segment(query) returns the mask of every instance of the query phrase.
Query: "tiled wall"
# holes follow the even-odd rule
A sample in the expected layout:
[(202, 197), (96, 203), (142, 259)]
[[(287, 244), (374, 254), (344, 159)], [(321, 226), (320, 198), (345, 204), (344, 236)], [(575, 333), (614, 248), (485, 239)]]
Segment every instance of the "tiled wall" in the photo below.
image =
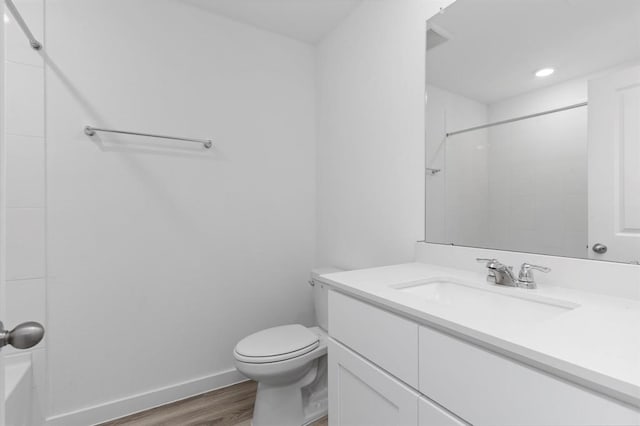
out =
[(488, 121), (488, 110), (485, 104), (428, 84), (427, 89), (426, 120), (426, 159), (427, 167), (442, 170), (434, 175), (426, 173), (426, 240), (435, 243), (453, 243), (466, 246), (484, 246), (488, 237), (487, 228), (489, 204), (488, 199), (488, 132), (484, 130), (461, 134), (447, 138), (445, 133), (483, 124)]
[[(521, 251), (582, 258), (587, 257), (587, 108), (579, 108), (490, 128), (489, 166), (490, 236), (488, 247), (498, 247), (504, 250)], [(501, 101), (489, 105), (489, 121), (493, 122), (579, 103), (587, 100), (587, 78), (580, 78)]]
[[(9, 328), (25, 321), (38, 321), (46, 325), (45, 209), (46, 205), (45, 186), (45, 173), (44, 62), (42, 53), (32, 49), (27, 39), (9, 11), (5, 9), (4, 24), (4, 65), (5, 77), (3, 90), (5, 110), (4, 147), (5, 156), (3, 166), (6, 178), (4, 182), (6, 230), (5, 272), (6, 284), (6, 309), (4, 323)], [(35, 36), (42, 41), (44, 31), (43, 16), (44, 0), (16, 0), (15, 4)], [(5, 357), (32, 356), (37, 386), (42, 386), (46, 343), (46, 339), (30, 351), (18, 351), (10, 347), (3, 350)]]

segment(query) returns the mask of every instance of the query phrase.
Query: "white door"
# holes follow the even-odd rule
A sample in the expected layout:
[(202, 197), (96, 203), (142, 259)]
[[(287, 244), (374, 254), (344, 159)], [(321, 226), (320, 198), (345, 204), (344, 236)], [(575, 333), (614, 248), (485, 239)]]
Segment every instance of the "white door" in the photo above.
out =
[(340, 344), (330, 339), (329, 344), (329, 421), (331, 426), (416, 426), (418, 422), (418, 401), (419, 395), (411, 389), (371, 363), (362, 358)]
[[(0, 350), (0, 426), (5, 426), (5, 397), (4, 393), (5, 383), (4, 357)], [(0, 277), (0, 318), (4, 318), (4, 303), (5, 299), (4, 286), (4, 280)], [(0, 240), (2, 236), (0, 233)]]
[(589, 203), (589, 252), (591, 258), (627, 262), (640, 262), (640, 66), (636, 66), (589, 81), (589, 143), (588, 147), (589, 167), (588, 189)]
[[(0, 426), (5, 426), (5, 393), (4, 395), (5, 381), (4, 356), (0, 348)], [(4, 318), (5, 290), (4, 281), (3, 277), (0, 277), (0, 319)], [(3, 241), (4, 230), (0, 225), (0, 241)], [(4, 252), (4, 247), (0, 247), (0, 256), (3, 256)], [(2, 262), (0, 262), (0, 274), (3, 274)], [(0, 216), (0, 221), (3, 219)]]
[[(4, 199), (5, 154), (4, 139), (4, 94), (0, 92), (0, 321), (5, 318), (5, 271), (4, 258), (5, 248), (4, 243), (5, 239), (4, 214), (4, 208), (5, 204)], [(5, 383), (4, 357), (0, 350), (0, 426), (5, 426), (5, 397), (4, 393)], [(4, 34), (5, 30), (4, 25), (4, 18), (0, 22), (0, 85), (4, 80)], [(6, 12), (4, 2), (0, 2), (0, 15), (4, 16)]]
[[(0, 426), (5, 426), (5, 393), (4, 395), (5, 381), (4, 358), (0, 348)], [(0, 286), (0, 318), (2, 318), (5, 310), (1, 307), (4, 303), (4, 285), (3, 282)]]

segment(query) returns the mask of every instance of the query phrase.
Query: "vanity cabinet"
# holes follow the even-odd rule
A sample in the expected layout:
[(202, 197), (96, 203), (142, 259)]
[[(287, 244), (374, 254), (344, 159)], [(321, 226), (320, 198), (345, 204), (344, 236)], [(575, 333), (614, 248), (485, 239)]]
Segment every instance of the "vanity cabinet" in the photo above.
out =
[(420, 327), (420, 381), (419, 390), (475, 425), (625, 425), (640, 424), (640, 413), (564, 380), (448, 335), (426, 327)]
[(329, 418), (330, 426), (388, 425), (413, 426), (510, 425), (640, 425), (640, 410), (568, 382), (560, 378), (413, 321), (347, 295), (331, 290), (329, 296)]
[(430, 400), (423, 396), (420, 396), (418, 403), (418, 426), (467, 426), (469, 425)]
[(411, 321), (355, 299), (330, 290), (329, 297), (329, 329), (331, 337), (341, 342), (359, 354), (365, 354), (368, 359), (402, 381), (414, 388), (418, 389), (418, 325)]
[(331, 338), (328, 345), (331, 358), (329, 365), (329, 388), (336, 391), (330, 391), (329, 416), (332, 425), (352, 425), (383, 426), (396, 425), (443, 426), (465, 426), (466, 424), (391, 375)]
[(374, 365), (338, 343), (330, 340), (329, 347), (331, 359), (329, 367), (329, 388), (334, 390), (330, 392), (329, 401), (329, 417), (332, 425), (368, 425), (372, 426), (407, 425), (418, 425), (418, 408), (419, 394), (414, 390)]

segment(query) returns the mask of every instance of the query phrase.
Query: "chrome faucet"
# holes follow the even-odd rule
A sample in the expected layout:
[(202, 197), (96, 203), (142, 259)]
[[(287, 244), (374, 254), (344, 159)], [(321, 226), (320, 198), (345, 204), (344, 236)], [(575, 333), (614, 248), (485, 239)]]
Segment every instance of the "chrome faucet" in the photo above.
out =
[(488, 270), (487, 281), (498, 285), (515, 286), (516, 279), (513, 272), (513, 268), (505, 265), (500, 262), (496, 259), (491, 259), (477, 258), (476, 260), (479, 262), (486, 262), (486, 266)]
[(550, 272), (552, 269), (542, 266), (534, 265), (527, 263), (522, 264), (517, 278), (513, 271), (513, 267), (505, 265), (495, 259), (476, 258), (477, 262), (486, 262), (486, 266), (488, 270), (487, 281), (494, 284), (531, 289), (535, 289), (537, 286), (534, 279), (533, 270), (537, 270), (546, 273)]

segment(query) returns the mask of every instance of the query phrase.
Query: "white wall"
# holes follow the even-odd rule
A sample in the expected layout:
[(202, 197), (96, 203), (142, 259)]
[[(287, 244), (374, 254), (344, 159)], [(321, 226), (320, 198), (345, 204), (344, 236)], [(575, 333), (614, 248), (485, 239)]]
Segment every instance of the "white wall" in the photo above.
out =
[(446, 137), (446, 132), (452, 132), (487, 123), (488, 119), (488, 110), (485, 104), (428, 84), (427, 89), (426, 124), (426, 167), (442, 170), (437, 175), (426, 173), (426, 240), (432, 242), (470, 246), (486, 246), (488, 237), (488, 219), (489, 201), (488, 174), (488, 131), (482, 130)]
[[(574, 257), (587, 257), (587, 106), (490, 128), (489, 170), (490, 236), (489, 247), (497, 247), (506, 250), (522, 251)], [(587, 101), (587, 78), (581, 78), (491, 104), (489, 108), (489, 121), (493, 122), (575, 104)]]
[[(314, 256), (315, 190), (315, 96), (314, 53), (312, 47), (216, 16), (179, 1), (73, 0), (47, 0), (47, 120), (48, 266), (50, 414), (54, 425), (88, 424), (237, 380), (231, 350), (240, 338), (265, 327), (294, 322), (313, 323), (310, 288), (306, 284)], [(85, 124), (166, 134), (214, 138), (215, 148), (206, 152), (199, 145), (103, 134), (91, 139), (82, 133)]]
[(317, 151), (318, 187), (317, 264), (329, 264), (346, 268), (357, 268), (408, 261), (414, 257), (414, 242), (424, 237), (424, 87), (426, 20), (451, 1), (421, 0), (377, 0), (364, 2), (318, 46), (318, 147)]

